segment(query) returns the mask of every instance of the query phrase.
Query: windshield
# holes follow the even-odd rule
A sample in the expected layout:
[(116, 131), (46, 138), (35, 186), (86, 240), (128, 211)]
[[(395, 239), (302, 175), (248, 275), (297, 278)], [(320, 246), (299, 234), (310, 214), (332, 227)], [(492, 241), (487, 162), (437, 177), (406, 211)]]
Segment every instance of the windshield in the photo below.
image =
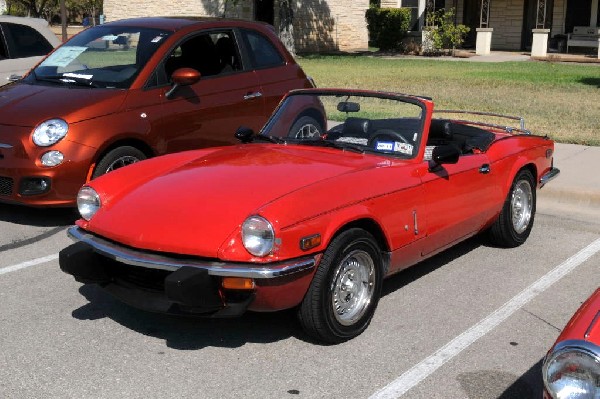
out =
[(379, 93), (340, 92), (315, 93), (311, 92), (292, 94), (286, 97), (262, 131), (262, 135), (280, 138), (291, 144), (324, 146), (360, 152), (382, 154), (411, 159), (417, 155), (422, 135), (425, 115), (425, 105), (415, 98)]
[(50, 55), (28, 76), (27, 83), (33, 83), (54, 84), (109, 88), (128, 88), (149, 59), (171, 33), (157, 29), (135, 27), (109, 26), (102, 25), (84, 31), (67, 42)]

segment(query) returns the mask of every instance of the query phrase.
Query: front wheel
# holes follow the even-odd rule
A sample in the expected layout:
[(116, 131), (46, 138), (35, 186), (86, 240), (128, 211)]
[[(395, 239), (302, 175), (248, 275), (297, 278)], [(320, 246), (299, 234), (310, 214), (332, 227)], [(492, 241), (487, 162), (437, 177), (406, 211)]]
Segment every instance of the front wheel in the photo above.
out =
[(325, 252), (305, 297), (298, 311), (298, 315), (301, 325), (308, 334), (317, 340), (328, 343), (339, 343), (360, 335), (368, 326), (376, 309), (380, 295), (382, 283), (382, 259), (380, 249), (372, 235), (365, 230), (354, 228), (342, 233), (333, 240)]
[(102, 175), (112, 171), (147, 158), (145, 154), (137, 148), (129, 146), (121, 146), (123, 147), (118, 147), (110, 151), (100, 159), (96, 166), (92, 175), (92, 180)]
[(518, 173), (513, 182), (500, 214), (490, 229), (490, 236), (493, 243), (505, 247), (516, 247), (524, 243), (530, 234), (532, 229), (536, 210), (536, 200), (535, 181), (531, 172), (524, 169)]
[(315, 118), (308, 116), (303, 116), (296, 120), (290, 129), (288, 136), (297, 139), (318, 139), (323, 133), (323, 129), (320, 124)]

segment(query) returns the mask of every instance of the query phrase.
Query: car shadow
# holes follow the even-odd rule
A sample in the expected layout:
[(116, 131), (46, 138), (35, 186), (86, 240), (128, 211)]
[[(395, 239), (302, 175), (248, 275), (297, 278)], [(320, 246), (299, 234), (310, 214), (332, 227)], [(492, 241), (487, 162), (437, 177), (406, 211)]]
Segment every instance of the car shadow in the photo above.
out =
[(0, 204), (0, 221), (22, 225), (28, 225), (38, 227), (55, 227), (72, 225), (79, 217), (76, 208), (34, 208), (10, 204)]
[[(291, 310), (271, 313), (258, 313), (248, 312), (240, 317), (232, 318), (209, 318), (176, 316), (149, 312), (136, 309), (119, 301), (96, 285), (88, 284), (80, 287), (79, 292), (87, 299), (89, 303), (73, 311), (72, 316), (79, 320), (95, 320), (107, 317), (127, 328), (141, 334), (164, 340), (169, 348), (180, 350), (196, 350), (208, 347), (238, 348), (249, 342), (256, 343), (271, 343), (302, 334), (301, 328), (295, 317), (295, 311)], [(307, 337), (297, 337), (303, 340)]]
[(406, 269), (388, 278), (384, 282), (381, 296), (383, 297), (390, 294), (436, 270), (458, 258), (459, 258), (480, 247), (488, 245), (485, 238), (481, 235), (476, 235), (432, 257)]
[[(270, 313), (259, 313), (249, 312), (239, 317), (227, 319), (175, 316), (149, 312), (137, 309), (119, 301), (96, 285), (88, 284), (80, 287), (79, 292), (90, 302), (71, 312), (74, 318), (80, 320), (97, 320), (107, 317), (127, 328), (142, 334), (165, 340), (167, 347), (180, 350), (196, 350), (208, 347), (221, 347), (236, 348), (248, 343), (270, 343), (294, 337), (299, 340), (318, 345), (327, 345), (315, 341), (305, 334), (296, 318), (295, 309)], [(482, 245), (482, 239), (478, 236), (457, 245), (386, 280), (383, 287), (382, 296), (387, 295), (413, 282)]]
[(540, 360), (520, 377), (511, 373), (495, 370), (481, 370), (463, 373), (457, 376), (457, 380), (465, 393), (467, 398), (472, 399), (486, 397), (502, 399), (526, 399), (541, 398), (543, 394), (542, 370), (542, 360)]

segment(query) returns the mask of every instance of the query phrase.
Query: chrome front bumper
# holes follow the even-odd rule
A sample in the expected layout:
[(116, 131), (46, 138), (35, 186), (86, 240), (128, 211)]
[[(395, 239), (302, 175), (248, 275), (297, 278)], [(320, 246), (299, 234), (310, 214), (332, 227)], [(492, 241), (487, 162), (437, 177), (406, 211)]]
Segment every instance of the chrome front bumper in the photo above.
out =
[(84, 243), (90, 246), (93, 251), (106, 257), (128, 265), (147, 268), (171, 271), (176, 271), (183, 267), (190, 267), (206, 270), (210, 276), (239, 277), (263, 279), (269, 279), (286, 276), (314, 268), (320, 256), (319, 254), (290, 260), (266, 264), (244, 263), (236, 263), (205, 261), (191, 258), (187, 259), (176, 258), (122, 246), (87, 232), (76, 226), (71, 226), (67, 232), (69, 237), (75, 241)]

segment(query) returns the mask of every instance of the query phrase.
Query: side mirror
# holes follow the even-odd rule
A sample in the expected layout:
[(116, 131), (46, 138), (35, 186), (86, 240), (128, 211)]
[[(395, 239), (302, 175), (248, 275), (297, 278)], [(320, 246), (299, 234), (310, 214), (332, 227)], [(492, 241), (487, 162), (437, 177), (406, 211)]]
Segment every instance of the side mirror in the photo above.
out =
[(429, 167), (430, 171), (436, 169), (439, 165), (446, 164), (453, 164), (457, 163), (460, 156), (462, 152), (456, 146), (452, 145), (443, 145), (441, 146), (436, 146), (433, 150), (431, 159)]
[(178, 88), (182, 86), (186, 86), (194, 84), (200, 80), (201, 76), (200, 72), (192, 68), (179, 68), (173, 72), (171, 78), (174, 84), (172, 88), (167, 92), (165, 94), (167, 98), (170, 98)]
[(252, 141), (252, 137), (253, 137), (255, 133), (252, 129), (247, 127), (241, 126), (236, 130), (235, 134), (235, 138), (239, 140), (240, 142), (244, 143), (248, 143)]

